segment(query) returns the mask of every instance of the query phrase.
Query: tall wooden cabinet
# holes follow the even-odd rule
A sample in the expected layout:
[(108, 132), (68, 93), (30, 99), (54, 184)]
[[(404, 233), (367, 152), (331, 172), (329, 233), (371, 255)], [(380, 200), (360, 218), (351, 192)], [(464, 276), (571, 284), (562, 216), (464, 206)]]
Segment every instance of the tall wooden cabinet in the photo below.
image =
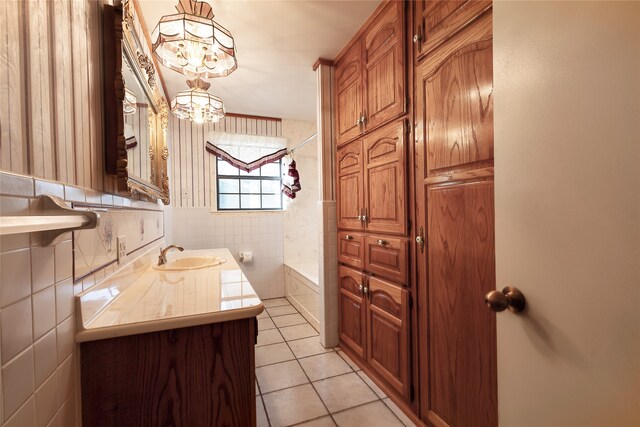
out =
[(335, 64), (336, 134), (337, 145), (341, 145), (373, 129), (406, 112), (406, 79), (404, 27), (406, 3), (400, 1), (386, 2), (382, 9), (378, 9), (374, 19), (367, 25), (361, 35), (351, 42)]
[(416, 424), (453, 427), (468, 426), (497, 427), (497, 399), (495, 314), (484, 305), (484, 293), (495, 288), (493, 170), (493, 111), (492, 4), (490, 0), (433, 0), (399, 1), (386, 0), (377, 9), (335, 61), (335, 86), (336, 184), (338, 239), (340, 341), (343, 348)]
[(376, 11), (335, 62), (336, 172), (337, 224), (339, 231), (338, 257), (341, 264), (339, 271), (339, 293), (340, 339), (345, 350), (367, 369), (387, 390), (410, 403), (412, 384), (410, 326), (409, 250), (408, 167), (407, 141), (409, 129), (407, 116), (406, 25), (408, 3), (400, 1), (385, 1)]

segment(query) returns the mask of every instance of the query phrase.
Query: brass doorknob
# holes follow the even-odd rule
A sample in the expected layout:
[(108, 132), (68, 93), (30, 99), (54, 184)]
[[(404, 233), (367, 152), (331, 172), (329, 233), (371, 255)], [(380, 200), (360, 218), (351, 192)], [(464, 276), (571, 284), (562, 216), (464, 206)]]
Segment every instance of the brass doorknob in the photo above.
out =
[(526, 301), (524, 296), (517, 288), (510, 286), (505, 286), (501, 292), (497, 290), (492, 290), (485, 295), (485, 303), (492, 311), (501, 312), (508, 309), (513, 312), (520, 312), (526, 307)]

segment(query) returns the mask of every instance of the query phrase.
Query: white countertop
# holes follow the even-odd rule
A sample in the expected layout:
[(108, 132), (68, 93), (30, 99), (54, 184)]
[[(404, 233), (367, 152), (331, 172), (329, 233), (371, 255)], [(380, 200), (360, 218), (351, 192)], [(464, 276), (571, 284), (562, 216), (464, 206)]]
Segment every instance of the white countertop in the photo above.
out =
[(263, 312), (264, 306), (228, 249), (187, 250), (183, 252), (171, 251), (167, 256), (170, 263), (173, 259), (195, 256), (213, 256), (225, 259), (225, 263), (217, 266), (199, 269), (179, 271), (162, 271), (152, 268), (157, 262), (158, 250), (157, 246), (117, 273), (77, 296), (78, 330), (75, 341), (81, 342), (207, 324), (254, 317)]

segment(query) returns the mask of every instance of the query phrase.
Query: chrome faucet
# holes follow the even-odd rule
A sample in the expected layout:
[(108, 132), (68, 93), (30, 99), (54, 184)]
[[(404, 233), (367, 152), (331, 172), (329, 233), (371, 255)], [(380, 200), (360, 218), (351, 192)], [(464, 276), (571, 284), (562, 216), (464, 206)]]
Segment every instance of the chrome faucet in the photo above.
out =
[(163, 249), (161, 249), (160, 254), (158, 258), (158, 266), (163, 265), (167, 263), (167, 259), (166, 256), (167, 252), (168, 252), (173, 249), (177, 249), (182, 252), (184, 249), (183, 247), (174, 244), (167, 247)]

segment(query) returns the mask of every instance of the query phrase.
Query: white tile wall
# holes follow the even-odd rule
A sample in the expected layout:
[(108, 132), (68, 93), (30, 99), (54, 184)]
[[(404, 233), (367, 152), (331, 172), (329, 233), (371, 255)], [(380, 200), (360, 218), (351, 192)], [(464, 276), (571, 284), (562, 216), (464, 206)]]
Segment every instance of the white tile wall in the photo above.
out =
[(253, 259), (252, 263), (240, 264), (243, 271), (260, 297), (264, 299), (284, 296), (283, 233), (283, 221), (281, 212), (223, 213), (213, 213), (210, 208), (170, 208), (173, 225), (168, 223), (166, 227), (171, 227), (172, 243), (178, 244), (188, 249), (199, 249), (227, 247), (238, 261), (238, 251), (253, 251)]
[[(0, 406), (0, 426), (6, 427), (47, 426), (72, 427), (81, 425), (79, 346), (75, 344), (74, 295), (82, 291), (84, 286), (96, 283), (115, 270), (114, 264), (94, 273), (74, 285), (72, 276), (73, 258), (72, 234), (67, 232), (62, 241), (53, 247), (40, 247), (38, 233), (3, 236), (0, 240)], [(27, 177), (0, 172), (0, 215), (24, 215), (40, 207), (30, 199), (37, 194), (51, 194), (62, 197), (66, 194), (77, 200), (82, 199), (135, 208), (159, 208), (154, 204), (130, 200), (110, 195), (102, 195), (90, 190), (77, 188), (54, 182), (37, 180)], [(144, 226), (148, 231), (155, 227), (156, 221)]]

